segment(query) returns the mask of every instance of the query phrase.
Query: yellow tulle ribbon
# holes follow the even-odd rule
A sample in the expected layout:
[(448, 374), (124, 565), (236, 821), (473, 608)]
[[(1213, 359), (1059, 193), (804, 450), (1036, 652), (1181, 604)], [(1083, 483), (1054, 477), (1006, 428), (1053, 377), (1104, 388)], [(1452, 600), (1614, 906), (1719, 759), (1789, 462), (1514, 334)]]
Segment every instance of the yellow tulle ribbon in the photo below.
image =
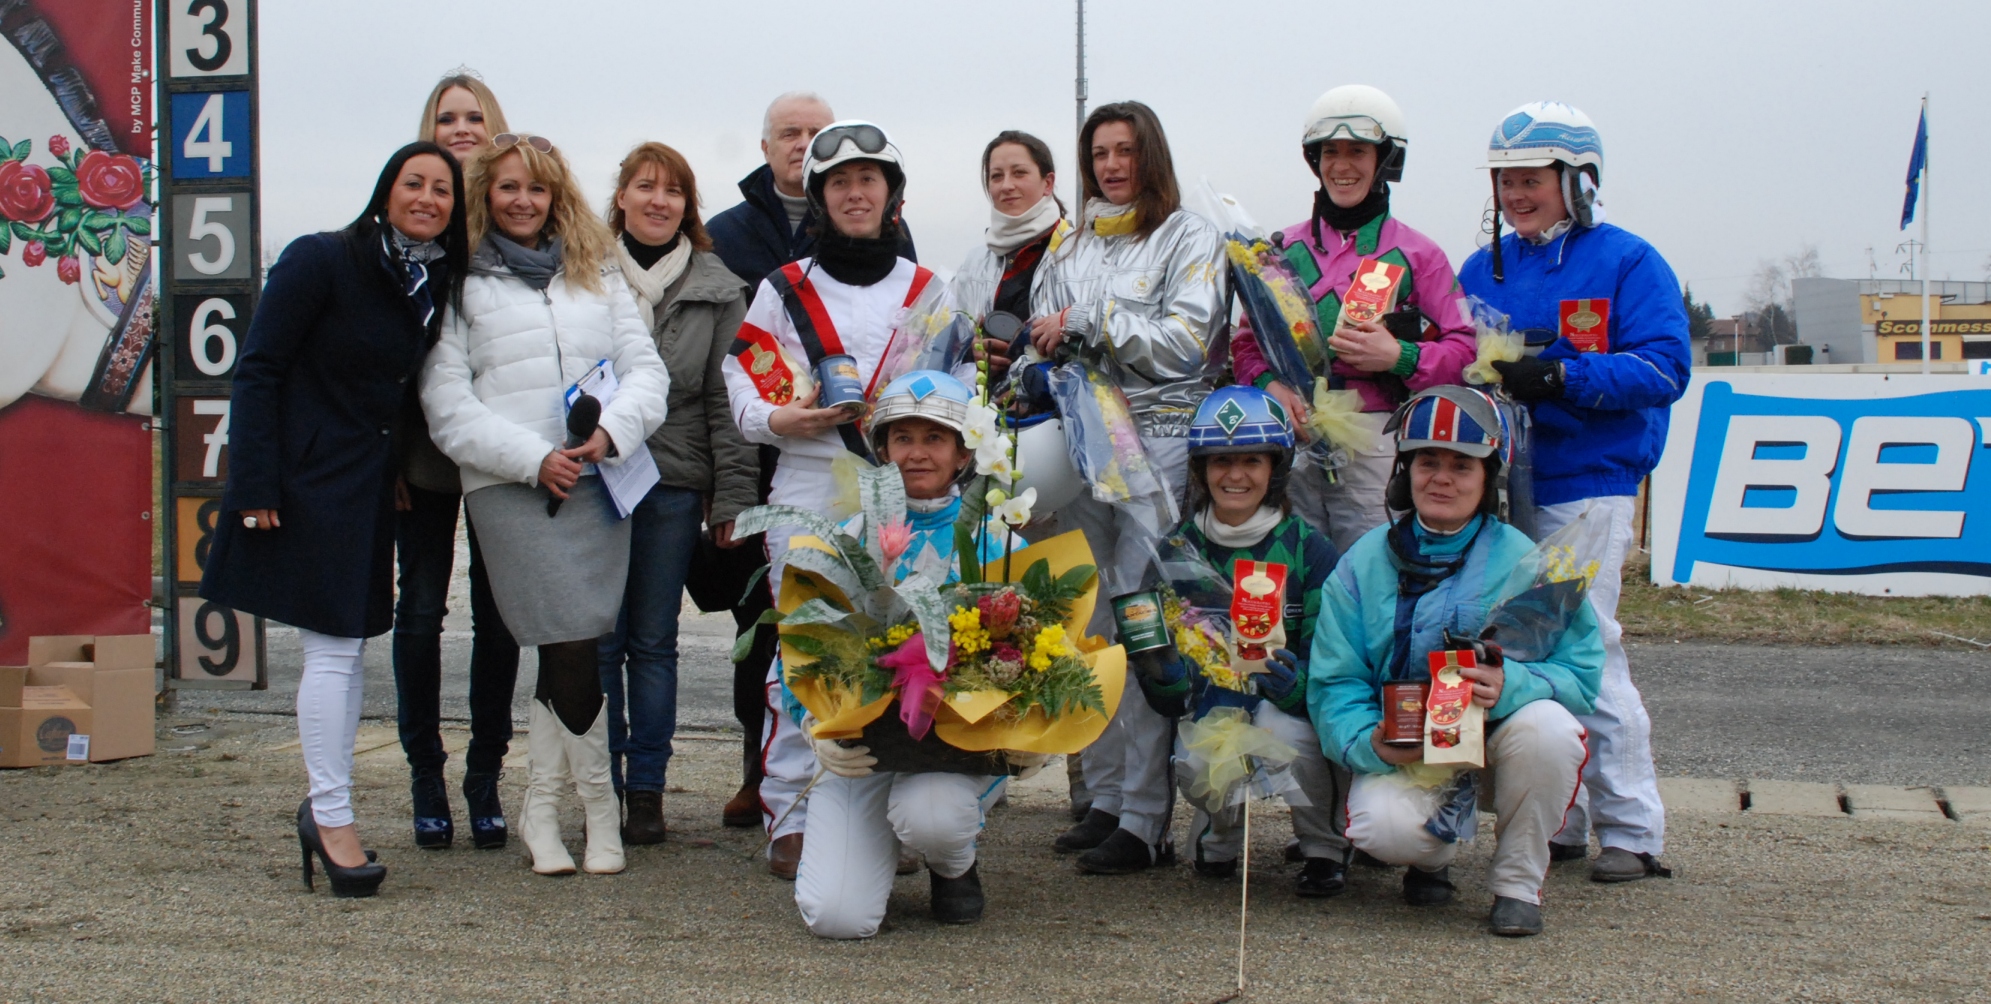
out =
[(1218, 707), (1200, 719), (1181, 725), (1181, 735), (1187, 752), (1186, 763), (1189, 770), (1188, 794), (1192, 800), (1206, 805), (1226, 803), (1232, 788), (1249, 777), (1255, 766), (1251, 758), (1256, 757), (1261, 765), (1289, 764), (1298, 752), (1268, 731), (1253, 724), (1244, 708)]
[(1352, 389), (1331, 390), (1325, 377), (1316, 378), (1313, 396), (1313, 408), (1307, 422), (1309, 430), (1316, 436), (1335, 446), (1353, 453), (1368, 453), (1378, 446), (1376, 434), (1362, 421), (1363, 404), (1360, 392)]
[(1477, 355), (1474, 361), (1463, 369), (1463, 379), (1470, 385), (1500, 384), (1502, 377), (1492, 364), (1499, 361), (1518, 361), (1525, 353), (1524, 339), (1520, 333), (1496, 330), (1482, 327), (1477, 337)]

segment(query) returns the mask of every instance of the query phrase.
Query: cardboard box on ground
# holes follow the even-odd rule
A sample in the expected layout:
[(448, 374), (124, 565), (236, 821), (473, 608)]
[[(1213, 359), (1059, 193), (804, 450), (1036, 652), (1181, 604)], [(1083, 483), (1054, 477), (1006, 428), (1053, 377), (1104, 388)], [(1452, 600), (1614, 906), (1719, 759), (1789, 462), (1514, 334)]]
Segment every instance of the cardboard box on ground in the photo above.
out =
[(149, 635), (116, 636), (49, 636), (30, 638), (28, 667), (0, 667), (0, 767), (25, 767), (114, 760), (152, 754), (155, 750), (154, 711), (154, 639)]

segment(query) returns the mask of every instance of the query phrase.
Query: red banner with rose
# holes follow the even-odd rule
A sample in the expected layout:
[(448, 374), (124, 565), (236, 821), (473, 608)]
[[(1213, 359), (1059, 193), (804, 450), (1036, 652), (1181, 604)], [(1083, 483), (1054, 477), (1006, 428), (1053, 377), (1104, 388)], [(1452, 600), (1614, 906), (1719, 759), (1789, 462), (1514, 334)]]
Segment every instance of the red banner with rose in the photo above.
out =
[(0, 664), (22, 662), (30, 635), (143, 633), (149, 629), (152, 566), (151, 363), (155, 322), (150, 282), (152, 243), (152, 4), (147, 0), (26, 0), (0, 8), (0, 223)]

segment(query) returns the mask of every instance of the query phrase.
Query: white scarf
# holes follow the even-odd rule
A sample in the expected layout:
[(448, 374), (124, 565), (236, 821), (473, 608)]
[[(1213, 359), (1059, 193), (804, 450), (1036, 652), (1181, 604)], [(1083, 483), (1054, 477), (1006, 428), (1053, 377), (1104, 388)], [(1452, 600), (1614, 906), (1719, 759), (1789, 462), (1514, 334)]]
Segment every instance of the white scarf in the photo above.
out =
[(692, 242), (687, 236), (679, 240), (676, 248), (667, 253), (649, 269), (644, 269), (632, 258), (619, 235), (614, 242), (621, 271), (635, 296), (637, 305), (647, 330), (655, 330), (655, 308), (660, 305), (669, 288), (685, 271), (692, 253)]
[(1218, 546), (1235, 549), (1252, 546), (1263, 540), (1284, 519), (1284, 513), (1277, 507), (1263, 506), (1242, 524), (1234, 526), (1218, 520), (1214, 514), (1214, 506), (1205, 506), (1195, 516), (1196, 525), (1206, 539)]
[(1061, 217), (1057, 201), (1048, 193), (1033, 206), (1018, 216), (1009, 216), (991, 205), (991, 224), (986, 233), (987, 246), (998, 256), (1006, 255), (1041, 237), (1056, 226)]

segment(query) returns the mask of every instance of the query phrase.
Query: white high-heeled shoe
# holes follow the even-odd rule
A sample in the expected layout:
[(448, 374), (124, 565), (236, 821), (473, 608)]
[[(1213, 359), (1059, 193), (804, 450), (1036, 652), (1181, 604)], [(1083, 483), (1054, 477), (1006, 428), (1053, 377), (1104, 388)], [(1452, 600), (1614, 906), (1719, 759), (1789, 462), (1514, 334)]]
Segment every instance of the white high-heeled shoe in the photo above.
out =
[(583, 801), (586, 815), (586, 849), (583, 866), (587, 872), (595, 874), (615, 874), (624, 870), (625, 858), (620, 831), (621, 816), (620, 805), (613, 790), (605, 702), (588, 732), (582, 735), (574, 735), (563, 728), (559, 730), (566, 747), (566, 759), (577, 792)]
[(570, 779), (566, 737), (568, 733), (556, 714), (544, 702), (532, 701), (529, 709), (528, 764), (530, 777), (523, 809), (523, 839), (531, 854), (533, 871), (543, 875), (571, 875), (577, 867), (561, 839), (558, 811), (559, 798)]

